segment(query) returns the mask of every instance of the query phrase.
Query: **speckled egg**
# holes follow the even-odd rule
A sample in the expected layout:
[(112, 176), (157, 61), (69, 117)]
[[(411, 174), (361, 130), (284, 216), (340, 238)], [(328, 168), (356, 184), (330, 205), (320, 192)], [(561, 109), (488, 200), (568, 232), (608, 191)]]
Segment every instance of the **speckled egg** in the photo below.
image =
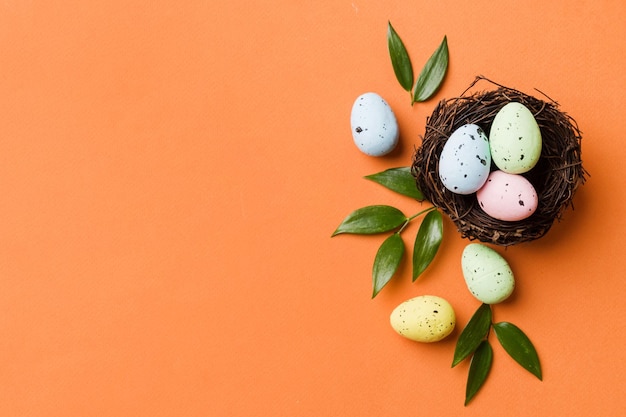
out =
[(515, 286), (514, 276), (510, 267), (506, 260), (494, 250), (482, 244), (473, 243), (466, 246), (462, 255), (462, 269), (464, 278), (467, 286), (472, 295), (480, 301), (487, 304), (495, 304), (503, 301), (509, 297), (513, 291)]
[(359, 96), (354, 102), (351, 113), (351, 125), (353, 140), (358, 149), (370, 156), (382, 156), (388, 154), (397, 146), (399, 138), (399, 132), (397, 120), (392, 110), (386, 101), (379, 95), (373, 92), (369, 92)]
[(511, 174), (498, 170), (491, 172), (485, 184), (476, 194), (479, 205), (482, 210), (492, 218), (504, 221), (517, 221), (525, 219), (529, 217), (536, 211), (538, 204), (538, 197), (534, 187), (525, 177), (515, 174)]
[(498, 111), (492, 123), (489, 137), (492, 159), (496, 166), (501, 170), (508, 173), (517, 174), (528, 172), (536, 165), (540, 158), (542, 146), (542, 139), (540, 129), (533, 115), (527, 107), (517, 102), (510, 102)]
[(491, 158), (488, 138), (482, 129), (474, 124), (465, 124), (454, 131), (446, 142), (442, 150), (439, 161), (439, 176), (444, 186), (453, 193), (465, 195), (471, 194), (480, 189), (487, 179), (490, 170)]
[(414, 341), (423, 342), (435, 342), (441, 340), (450, 334), (453, 330), (455, 326), (456, 320), (454, 311), (450, 303), (443, 298), (431, 295), (423, 295), (408, 300), (402, 303), (395, 308), (391, 314), (390, 319), (390, 324), (395, 331), (402, 336)]

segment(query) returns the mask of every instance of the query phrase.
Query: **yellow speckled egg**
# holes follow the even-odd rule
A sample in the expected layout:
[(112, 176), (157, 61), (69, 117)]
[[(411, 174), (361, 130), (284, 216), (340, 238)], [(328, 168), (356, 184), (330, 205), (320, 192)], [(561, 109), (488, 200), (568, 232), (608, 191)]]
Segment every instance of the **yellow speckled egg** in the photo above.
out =
[(395, 331), (402, 336), (415, 341), (429, 343), (439, 341), (451, 334), (454, 329), (456, 321), (454, 310), (448, 301), (440, 297), (429, 295), (423, 295), (408, 300), (402, 303), (395, 308), (391, 314), (390, 319), (390, 324)]

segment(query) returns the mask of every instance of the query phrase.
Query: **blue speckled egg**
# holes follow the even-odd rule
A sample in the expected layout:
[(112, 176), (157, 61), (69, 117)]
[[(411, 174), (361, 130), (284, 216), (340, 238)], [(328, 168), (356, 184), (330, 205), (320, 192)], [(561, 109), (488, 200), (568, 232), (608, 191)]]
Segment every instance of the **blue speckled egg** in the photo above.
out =
[(454, 131), (446, 142), (442, 150), (439, 161), (439, 176), (444, 186), (453, 193), (465, 195), (474, 193), (483, 186), (490, 172), (491, 156), (488, 137), (480, 127), (474, 124), (466, 124)]
[(361, 95), (354, 101), (351, 113), (351, 125), (353, 140), (358, 149), (364, 153), (371, 156), (382, 156), (387, 154), (395, 148), (399, 140), (399, 132), (397, 120), (391, 108), (385, 100), (379, 95), (373, 92), (369, 92)]

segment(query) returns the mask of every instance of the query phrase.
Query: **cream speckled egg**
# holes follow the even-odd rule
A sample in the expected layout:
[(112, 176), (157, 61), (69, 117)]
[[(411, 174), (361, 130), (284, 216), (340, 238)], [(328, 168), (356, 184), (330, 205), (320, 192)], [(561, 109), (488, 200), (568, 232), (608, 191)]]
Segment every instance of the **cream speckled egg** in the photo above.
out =
[(402, 336), (414, 341), (423, 342), (435, 342), (441, 340), (450, 334), (454, 329), (456, 321), (454, 310), (448, 301), (440, 297), (429, 295), (423, 295), (408, 300), (397, 306), (390, 315), (390, 324), (395, 331)]
[(514, 289), (515, 285), (514, 277), (511, 268), (505, 259), (494, 250), (483, 244), (473, 243), (466, 246), (462, 255), (462, 269), (464, 278), (469, 291), (480, 301), (487, 304), (495, 304), (503, 301), (510, 296)]
[(369, 92), (359, 96), (354, 102), (351, 113), (351, 125), (353, 140), (358, 149), (370, 156), (382, 156), (389, 153), (397, 146), (399, 139), (399, 132), (397, 120), (392, 110), (386, 101), (379, 95), (373, 92)]
[(496, 166), (501, 170), (508, 173), (519, 174), (529, 171), (536, 165), (540, 157), (542, 146), (542, 139), (539, 127), (533, 115), (527, 107), (517, 102), (510, 102), (498, 111), (492, 123), (489, 137), (492, 159)]

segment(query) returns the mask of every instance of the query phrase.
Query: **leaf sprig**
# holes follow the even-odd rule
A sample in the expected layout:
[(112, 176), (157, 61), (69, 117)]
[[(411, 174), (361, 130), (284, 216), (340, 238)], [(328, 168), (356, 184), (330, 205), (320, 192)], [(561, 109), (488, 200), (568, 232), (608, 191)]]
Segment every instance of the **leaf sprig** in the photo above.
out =
[(430, 57), (421, 71), (414, 85), (413, 86), (414, 74), (410, 58), (402, 40), (389, 21), (388, 23), (387, 38), (388, 49), (395, 75), (403, 89), (411, 93), (411, 104), (425, 101), (432, 97), (442, 83), (446, 73), (449, 61), (449, 54), (447, 40), (445, 35), (439, 46)]
[[(382, 243), (377, 252), (374, 261), (372, 271), (372, 299), (376, 296), (395, 274), (403, 259), (405, 251), (405, 246), (401, 234), (410, 222), (421, 215), (425, 215), (416, 235), (412, 258), (413, 269), (412, 280), (414, 281), (423, 273), (434, 258), (442, 241), (443, 221), (441, 213), (434, 207), (430, 207), (409, 217), (397, 208), (387, 205), (373, 205), (360, 208), (347, 215), (331, 236), (347, 233), (352, 234), (378, 234), (388, 232), (393, 232)], [(417, 187), (409, 167), (398, 167), (364, 177), (375, 182), (394, 192), (421, 201), (424, 197)]]
[[(373, 205), (360, 208), (347, 215), (331, 236), (342, 234), (374, 234), (391, 233), (381, 244), (375, 256), (372, 272), (373, 299), (395, 275), (404, 257), (405, 247), (401, 234), (410, 222), (419, 216), (424, 215), (415, 238), (412, 260), (413, 271), (412, 278), (413, 282), (423, 273), (434, 259), (442, 240), (442, 214), (434, 207), (427, 208), (409, 217), (397, 208), (387, 205)], [(533, 344), (520, 328), (509, 322), (493, 322), (491, 305), (482, 304), (473, 315), (459, 336), (455, 349), (452, 368), (470, 357), (470, 362), (466, 387), (465, 406), (469, 403), (482, 387), (491, 369), (494, 352), (489, 340), (490, 330), (493, 329), (500, 344), (510, 357), (542, 381), (542, 374), (539, 359)], [(388, 48), (394, 72), (399, 83), (411, 96), (411, 104), (428, 100), (438, 90), (446, 75), (449, 59), (448, 45), (446, 36), (428, 60), (415, 81), (413, 69), (406, 47), (389, 21), (386, 35)], [(418, 189), (409, 167), (399, 167), (364, 177), (381, 185), (392, 191), (419, 201), (425, 200), (422, 192)]]
[(491, 368), (493, 356), (493, 351), (488, 340), (489, 332), (492, 327), (499, 342), (506, 352), (519, 364), (542, 381), (542, 374), (539, 359), (536, 351), (530, 340), (521, 329), (509, 322), (503, 322), (493, 323), (491, 306), (487, 304), (482, 304), (473, 315), (459, 336), (455, 349), (452, 367), (454, 367), (471, 355), (471, 359), (466, 388), (465, 405), (469, 403), (485, 382)]

